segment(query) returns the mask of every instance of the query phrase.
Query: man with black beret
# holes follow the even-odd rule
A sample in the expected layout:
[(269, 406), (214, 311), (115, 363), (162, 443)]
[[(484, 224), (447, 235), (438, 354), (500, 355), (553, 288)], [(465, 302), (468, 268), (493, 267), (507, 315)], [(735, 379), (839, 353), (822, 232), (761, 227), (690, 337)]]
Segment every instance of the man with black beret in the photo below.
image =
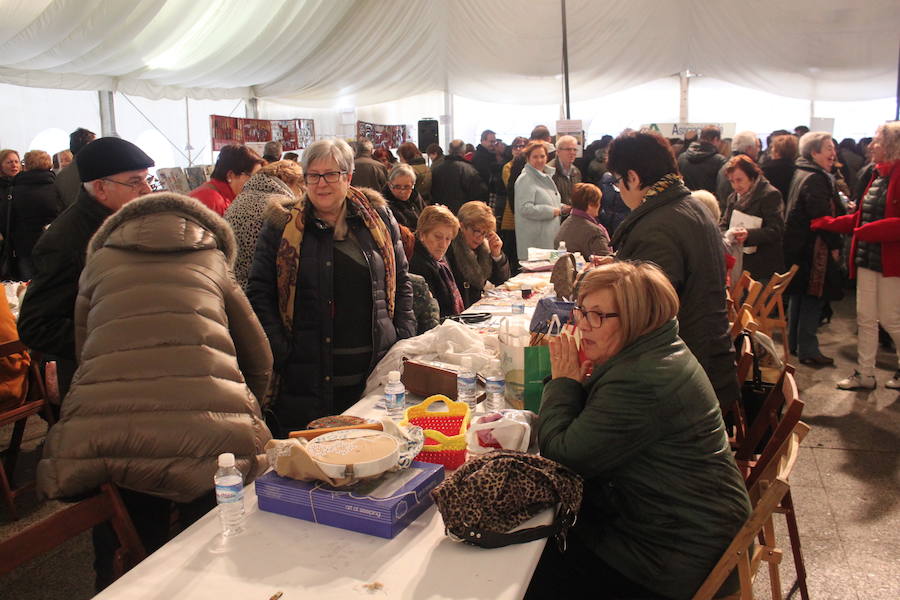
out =
[(41, 236), (33, 249), (35, 275), (28, 287), (21, 309), (18, 324), (19, 337), (26, 346), (44, 354), (46, 360), (56, 360), (61, 399), (66, 395), (77, 364), (75, 353), (74, 310), (80, 274), (85, 265), (87, 245), (104, 220), (128, 202), (152, 191), (147, 181), (148, 168), (154, 166), (154, 161), (137, 146), (121, 138), (101, 137), (87, 145), (74, 157), (83, 186), (76, 201), (58, 216)]

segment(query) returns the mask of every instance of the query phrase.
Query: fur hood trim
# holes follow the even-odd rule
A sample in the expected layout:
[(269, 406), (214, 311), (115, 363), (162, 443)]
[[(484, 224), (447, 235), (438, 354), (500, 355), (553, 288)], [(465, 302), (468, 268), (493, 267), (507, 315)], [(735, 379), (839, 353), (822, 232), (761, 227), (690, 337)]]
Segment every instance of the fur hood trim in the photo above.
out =
[[(233, 265), (236, 256), (237, 246), (234, 235), (230, 227), (224, 219), (197, 200), (184, 195), (170, 192), (161, 192), (143, 196), (127, 203), (118, 211), (106, 219), (91, 239), (87, 251), (88, 257), (108, 244), (116, 231), (131, 221), (163, 213), (174, 213), (210, 233), (217, 248), (222, 251), (229, 265)], [(186, 242), (183, 248), (169, 248), (169, 251), (203, 249), (204, 246)]]

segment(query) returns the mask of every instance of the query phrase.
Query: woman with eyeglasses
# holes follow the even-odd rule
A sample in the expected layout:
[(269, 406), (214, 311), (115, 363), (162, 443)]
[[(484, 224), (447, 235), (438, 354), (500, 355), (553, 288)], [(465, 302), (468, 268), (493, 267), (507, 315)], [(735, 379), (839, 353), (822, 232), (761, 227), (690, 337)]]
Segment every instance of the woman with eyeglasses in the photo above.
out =
[[(600, 580), (607, 598), (690, 599), (752, 511), (743, 479), (735, 464), (714, 391), (702, 367), (678, 335), (678, 296), (665, 274), (656, 265), (623, 261), (601, 266), (586, 273), (578, 287), (574, 318), (581, 335), (580, 355), (574, 337), (565, 335), (550, 341), (552, 379), (544, 388), (538, 426), (540, 454), (565, 465), (584, 477), (584, 496), (577, 522), (569, 534), (564, 555), (553, 543), (547, 545), (525, 598), (574, 597)], [(737, 577), (732, 576), (718, 593), (723, 595), (736, 592)]]
[(226, 145), (221, 149), (209, 181), (199, 186), (190, 192), (189, 196), (198, 200), (219, 215), (222, 216), (250, 178), (266, 163), (256, 152), (247, 146), (239, 145)]
[(415, 232), (419, 216), (425, 207), (425, 203), (421, 196), (415, 189), (417, 175), (413, 168), (407, 164), (399, 164), (390, 171), (387, 184), (382, 192), (394, 217), (400, 225), (408, 228), (411, 232)]
[(410, 142), (405, 142), (398, 147), (397, 152), (400, 162), (409, 165), (415, 173), (415, 190), (421, 197), (424, 204), (430, 204), (431, 176), (431, 170), (426, 163), (425, 158), (414, 143)]
[(307, 187), (303, 198), (286, 214), (269, 214), (258, 239), (246, 293), (267, 334), (274, 357), (274, 368), (278, 379), (268, 421), (277, 438), (304, 427), (314, 419), (343, 412), (359, 400), (370, 371), (397, 340), (415, 335), (416, 320), (412, 310), (412, 292), (398, 226), (381, 195), (370, 189), (358, 189), (350, 186), (354, 163), (351, 148), (342, 140), (319, 140), (305, 149), (302, 166)]
[(496, 220), (490, 208), (482, 201), (469, 201), (462, 206), (457, 215), (460, 225), (460, 229), (447, 251), (447, 260), (451, 268), (465, 308), (480, 300), (487, 280), (497, 286), (510, 278), (509, 262), (503, 251), (503, 243), (495, 231)]

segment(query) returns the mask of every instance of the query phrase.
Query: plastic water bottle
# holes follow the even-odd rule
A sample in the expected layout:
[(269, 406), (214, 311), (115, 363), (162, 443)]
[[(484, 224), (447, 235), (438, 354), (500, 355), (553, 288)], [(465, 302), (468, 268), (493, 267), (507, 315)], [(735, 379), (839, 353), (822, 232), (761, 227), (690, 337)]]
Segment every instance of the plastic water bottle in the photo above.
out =
[(389, 417), (395, 420), (402, 418), (405, 407), (405, 400), (406, 390), (404, 384), (400, 381), (401, 376), (399, 371), (390, 371), (388, 375), (388, 382), (384, 390), (384, 402), (386, 411)]
[(461, 366), (457, 376), (457, 401), (465, 402), (469, 407), (471, 415), (474, 416), (476, 408), (476, 375), (473, 369), (471, 357), (466, 356), (461, 359)]
[(566, 245), (564, 241), (560, 241), (557, 249), (551, 251), (550, 256), (551, 261), (556, 261), (560, 257), (567, 253)]
[(495, 412), (504, 408), (505, 392), (505, 380), (500, 367), (500, 363), (499, 359), (493, 359), (488, 373), (486, 376), (486, 399), (485, 404), (487, 412)]
[(235, 456), (231, 453), (221, 453), (218, 458), (218, 469), (214, 477), (216, 496), (223, 536), (232, 536), (242, 531), (245, 513), (243, 500), (244, 494), (243, 477), (241, 473), (235, 466)]

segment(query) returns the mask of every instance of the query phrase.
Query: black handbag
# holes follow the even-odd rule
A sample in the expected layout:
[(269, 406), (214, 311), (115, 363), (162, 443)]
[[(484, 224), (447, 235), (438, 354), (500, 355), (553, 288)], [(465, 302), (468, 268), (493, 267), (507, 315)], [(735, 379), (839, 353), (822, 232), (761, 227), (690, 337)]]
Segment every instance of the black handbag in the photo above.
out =
[(12, 211), (13, 203), (12, 196), (10, 193), (6, 199), (6, 216), (5, 227), (3, 232), (3, 239), (0, 246), (0, 281), (20, 281), (21, 279), (13, 246), (12, 233)]
[[(759, 357), (761, 353), (758, 345), (754, 340), (752, 334), (744, 331), (737, 339), (740, 344), (744, 336), (749, 337), (753, 350), (752, 373), (752, 379), (741, 383), (741, 401), (748, 431), (750, 431), (766, 400), (777, 384), (763, 381)], [(771, 434), (767, 433), (760, 442), (754, 452), (761, 453)]]

